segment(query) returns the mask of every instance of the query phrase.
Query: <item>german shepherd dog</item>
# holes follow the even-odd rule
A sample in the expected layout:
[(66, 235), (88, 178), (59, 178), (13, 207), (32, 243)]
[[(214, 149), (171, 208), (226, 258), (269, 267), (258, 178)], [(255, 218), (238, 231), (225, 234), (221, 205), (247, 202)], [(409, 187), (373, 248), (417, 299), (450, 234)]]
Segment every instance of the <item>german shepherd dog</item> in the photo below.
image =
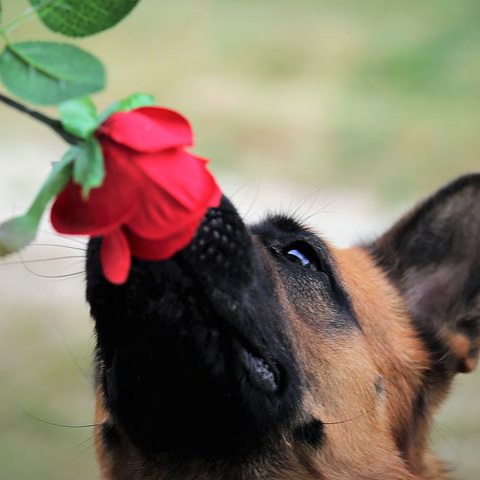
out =
[(446, 480), (447, 468), (429, 452), (427, 443), (432, 416), (446, 396), (455, 374), (474, 370), (480, 348), (480, 173), (459, 178), (426, 200), (375, 241), (343, 250), (335, 249), (307, 227), (290, 216), (271, 216), (258, 224), (246, 226), (228, 199), (224, 197), (219, 207), (208, 211), (190, 245), (166, 262), (135, 260), (126, 285), (112, 286), (102, 276), (99, 260), (100, 239), (90, 240), (87, 261), (87, 296), (96, 327), (97, 415), (96, 445), (103, 478), (113, 480)]

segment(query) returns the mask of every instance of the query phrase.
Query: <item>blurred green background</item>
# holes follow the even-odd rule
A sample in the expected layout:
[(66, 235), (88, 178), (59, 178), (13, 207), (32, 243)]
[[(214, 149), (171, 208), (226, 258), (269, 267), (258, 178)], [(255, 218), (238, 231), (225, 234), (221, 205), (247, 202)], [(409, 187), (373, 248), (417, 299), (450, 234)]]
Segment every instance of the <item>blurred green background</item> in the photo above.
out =
[[(413, 202), (459, 174), (478, 169), (480, 150), (480, 2), (476, 0), (435, 0), (392, 2), (377, 0), (322, 1), (318, 0), (142, 0), (131, 16), (114, 29), (79, 43), (106, 62), (109, 76), (108, 91), (96, 96), (100, 107), (138, 90), (155, 94), (160, 104), (182, 111), (193, 123), (197, 138), (195, 151), (212, 159), (211, 167), (246, 214), (254, 216), (265, 208), (299, 210), (338, 244), (376, 233)], [(91, 382), (92, 327), (83, 297), (82, 261), (84, 242), (52, 236), (47, 227), (36, 245), (20, 257), (12, 257), (0, 263), (0, 480), (79, 479), (97, 478), (91, 428), (66, 428), (44, 422), (83, 426), (93, 421), (93, 398)], [(44, 127), (0, 105), (0, 218), (23, 210), (53, 161), (58, 159), (66, 146)], [(480, 479), (480, 374), (460, 376), (451, 398), (438, 417), (433, 437), (437, 450), (456, 467), (458, 480)], [(15, 39), (58, 39), (31, 20), (16, 31)], [(8, 19), (25, 10), (27, 1), (3, 0), (4, 16)]]

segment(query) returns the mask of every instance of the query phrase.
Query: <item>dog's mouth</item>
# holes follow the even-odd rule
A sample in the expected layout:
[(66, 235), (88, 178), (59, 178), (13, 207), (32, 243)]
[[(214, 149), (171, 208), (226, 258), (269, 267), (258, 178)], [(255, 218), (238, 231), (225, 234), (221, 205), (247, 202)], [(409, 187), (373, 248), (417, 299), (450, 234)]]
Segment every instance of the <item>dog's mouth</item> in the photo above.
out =
[[(217, 328), (200, 325), (195, 330), (195, 335), (210, 345), (216, 340), (220, 344), (222, 339), (228, 338), (231, 345), (231, 357), (232, 363), (236, 363), (236, 370), (241, 369), (238, 375), (241, 381), (244, 373), (251, 386), (257, 389), (265, 394), (272, 395), (280, 393), (281, 378), (280, 369), (276, 361), (267, 353), (259, 353), (258, 349), (234, 328), (230, 327), (221, 327)], [(211, 362), (209, 366), (213, 369), (217, 368), (212, 352), (208, 350), (204, 352), (204, 359), (207, 364)], [(218, 344), (216, 348), (221, 348)]]
[(278, 368), (274, 363), (270, 362), (259, 356), (254, 354), (247, 348), (243, 346), (239, 354), (242, 363), (247, 372), (252, 385), (262, 391), (270, 394), (277, 393), (280, 389), (280, 373)]
[(227, 365), (224, 374), (233, 376), (235, 371), (236, 381), (242, 381), (247, 380), (251, 386), (266, 395), (280, 395), (282, 390), (282, 382), (281, 367), (273, 355), (264, 345), (260, 345), (251, 332), (248, 334), (243, 332), (234, 312), (230, 315), (219, 314), (214, 302), (208, 301), (213, 315), (209, 317), (209, 322), (196, 324), (192, 328), (192, 333), (197, 339), (200, 348), (203, 352), (203, 359), (208, 367), (215, 371), (218, 367), (219, 358), (217, 352), (223, 357)]
[[(199, 310), (198, 305), (202, 305), (201, 309), (205, 312), (191, 327), (191, 335), (197, 338), (199, 348), (203, 353), (202, 357), (208, 367), (214, 370), (218, 369), (219, 353), (227, 365), (224, 374), (233, 376), (236, 371), (236, 381), (242, 381), (247, 380), (251, 386), (264, 394), (270, 395), (281, 394), (282, 388), (282, 370), (278, 361), (266, 345), (262, 343), (262, 334), (253, 330), (247, 332), (248, 326), (256, 326), (261, 319), (245, 318), (248, 314), (239, 302), (230, 295), (215, 288), (210, 296), (202, 291), (201, 282), (195, 279), (195, 273), (185, 266), (184, 261), (176, 260), (187, 272), (186, 275), (193, 280), (196, 299), (191, 308)], [(197, 315), (190, 312), (190, 317), (195, 319)]]
[(99, 240), (92, 240), (87, 261), (87, 295), (96, 322), (99, 374), (99, 383), (103, 387), (108, 409), (117, 423), (140, 450), (150, 455), (169, 452), (184, 456), (223, 457), (243, 453), (288, 419), (298, 399), (298, 377), (291, 348), (284, 330), (283, 313), (267, 268), (262, 264), (248, 232), (230, 203), (224, 201), (222, 207), (209, 212), (192, 243), (171, 260), (164, 262), (134, 261), (129, 281), (121, 287), (108, 284), (102, 277), (98, 260)]

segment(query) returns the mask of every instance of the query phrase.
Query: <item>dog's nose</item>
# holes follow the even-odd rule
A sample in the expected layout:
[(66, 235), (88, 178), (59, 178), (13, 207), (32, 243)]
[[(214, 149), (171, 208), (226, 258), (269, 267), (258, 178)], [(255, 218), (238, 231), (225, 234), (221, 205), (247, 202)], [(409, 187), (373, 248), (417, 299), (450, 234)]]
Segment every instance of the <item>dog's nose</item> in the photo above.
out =
[(219, 290), (231, 288), (234, 283), (236, 288), (240, 288), (250, 281), (252, 269), (253, 255), (251, 238), (241, 218), (228, 198), (224, 196), (219, 207), (209, 210), (200, 225), (190, 245), (177, 256), (178, 261), (187, 265), (192, 274), (208, 284), (214, 283)]

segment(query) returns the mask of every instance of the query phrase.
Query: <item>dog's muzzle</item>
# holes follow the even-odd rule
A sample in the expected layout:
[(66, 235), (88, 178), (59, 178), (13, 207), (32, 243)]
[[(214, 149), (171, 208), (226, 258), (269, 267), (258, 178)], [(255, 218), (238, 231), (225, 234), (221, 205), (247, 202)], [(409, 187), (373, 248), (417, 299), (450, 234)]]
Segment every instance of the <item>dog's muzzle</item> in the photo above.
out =
[(97, 338), (98, 380), (115, 423), (141, 451), (150, 456), (168, 452), (181, 456), (223, 457), (244, 454), (281, 429), (293, 413), (299, 398), (299, 377), (289, 338), (285, 314), (277, 295), (273, 268), (260, 244), (254, 241), (232, 204), (224, 197), (220, 206), (207, 213), (190, 245), (170, 260), (159, 262), (134, 260), (130, 277), (125, 285), (115, 287), (103, 279), (98, 258), (101, 239), (91, 239), (87, 260), (87, 296), (96, 325)]

